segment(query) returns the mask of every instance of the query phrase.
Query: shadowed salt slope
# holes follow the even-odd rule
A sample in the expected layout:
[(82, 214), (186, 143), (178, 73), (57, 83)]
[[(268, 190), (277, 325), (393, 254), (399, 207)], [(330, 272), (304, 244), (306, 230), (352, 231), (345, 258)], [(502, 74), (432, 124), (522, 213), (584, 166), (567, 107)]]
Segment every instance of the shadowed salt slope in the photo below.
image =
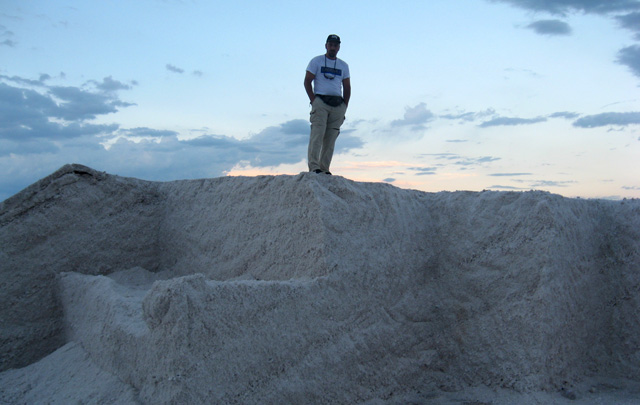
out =
[(3, 369), (26, 366), (70, 341), (81, 345), (95, 364), (137, 390), (141, 402), (348, 403), (392, 399), (404, 394), (434, 399), (439, 392), (480, 385), (525, 390), (570, 389), (588, 376), (638, 379), (640, 369), (640, 201), (610, 201), (569, 199), (546, 193), (461, 192), (433, 194), (399, 189), (386, 184), (356, 183), (337, 176), (301, 175), (211, 179), (157, 183), (108, 175), (79, 165), (69, 165), (0, 204), (1, 356)]

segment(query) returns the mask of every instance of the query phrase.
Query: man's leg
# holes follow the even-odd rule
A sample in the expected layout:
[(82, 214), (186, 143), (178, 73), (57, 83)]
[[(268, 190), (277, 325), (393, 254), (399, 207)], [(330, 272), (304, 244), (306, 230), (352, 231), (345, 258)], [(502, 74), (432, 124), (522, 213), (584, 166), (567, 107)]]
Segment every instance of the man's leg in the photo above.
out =
[(308, 149), (308, 163), (309, 171), (320, 169), (320, 159), (323, 141), (327, 126), (327, 119), (329, 112), (326, 105), (320, 98), (316, 98), (313, 103), (310, 115), (311, 128), (310, 133), (310, 137)]
[(332, 107), (327, 120), (325, 135), (324, 135), (320, 157), (320, 169), (324, 172), (329, 172), (331, 162), (334, 151), (335, 143), (339, 135), (341, 126), (345, 120), (346, 106), (345, 104), (341, 104), (340, 106)]

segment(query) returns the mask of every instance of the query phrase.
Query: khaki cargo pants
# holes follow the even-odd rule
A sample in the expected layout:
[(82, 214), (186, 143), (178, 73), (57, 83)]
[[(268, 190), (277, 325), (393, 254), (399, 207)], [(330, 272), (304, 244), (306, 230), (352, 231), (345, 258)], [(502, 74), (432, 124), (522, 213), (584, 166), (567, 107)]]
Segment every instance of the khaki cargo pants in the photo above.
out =
[(339, 134), (341, 125), (344, 123), (347, 106), (343, 103), (336, 107), (329, 106), (318, 97), (316, 97), (313, 102), (310, 117), (311, 127), (308, 151), (308, 163), (309, 171), (313, 171), (318, 169), (328, 173), (334, 150), (334, 146)]

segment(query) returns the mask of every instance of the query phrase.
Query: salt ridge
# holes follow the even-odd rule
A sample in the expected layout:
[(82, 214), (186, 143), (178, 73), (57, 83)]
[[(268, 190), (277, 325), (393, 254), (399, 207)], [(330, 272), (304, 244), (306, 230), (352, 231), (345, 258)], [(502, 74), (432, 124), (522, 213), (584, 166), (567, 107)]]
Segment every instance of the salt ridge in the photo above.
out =
[[(543, 192), (420, 192), (378, 183), (358, 183), (340, 177), (309, 174), (153, 182), (110, 175), (79, 165), (68, 165), (0, 204), (0, 272), (3, 282), (0, 298), (0, 346), (2, 399), (9, 402), (38, 397), (85, 400), (87, 395), (117, 402), (132, 398), (143, 403), (348, 403), (410, 401), (446, 402), (454, 391), (497, 402), (496, 389), (506, 398), (528, 392), (532, 401), (544, 394), (596, 399), (605, 378), (627, 388), (637, 382), (640, 341), (640, 202), (569, 199)], [(62, 387), (56, 394), (31, 380), (61, 350), (99, 374), (101, 381), (120, 381), (119, 391), (96, 384), (95, 391), (75, 397)]]

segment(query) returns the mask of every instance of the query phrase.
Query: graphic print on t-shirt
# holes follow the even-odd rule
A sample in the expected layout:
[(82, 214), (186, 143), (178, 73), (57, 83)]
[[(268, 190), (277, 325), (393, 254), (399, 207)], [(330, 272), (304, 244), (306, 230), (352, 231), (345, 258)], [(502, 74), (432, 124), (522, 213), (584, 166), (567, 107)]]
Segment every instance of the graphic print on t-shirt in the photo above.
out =
[(338, 69), (330, 67), (324, 66), (322, 66), (321, 69), (321, 73), (326, 74), (331, 74), (337, 76), (342, 76), (342, 69)]

